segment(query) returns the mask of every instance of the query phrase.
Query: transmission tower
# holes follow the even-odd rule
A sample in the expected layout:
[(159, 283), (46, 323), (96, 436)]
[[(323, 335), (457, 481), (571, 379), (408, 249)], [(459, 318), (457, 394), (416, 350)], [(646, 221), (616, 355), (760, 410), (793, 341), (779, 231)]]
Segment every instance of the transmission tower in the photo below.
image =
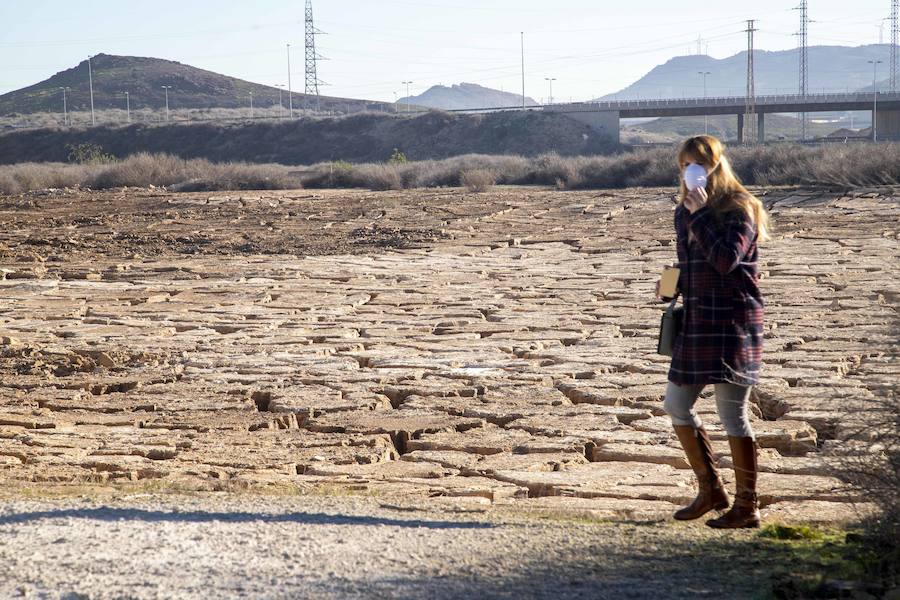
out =
[(317, 61), (319, 58), (315, 48), (315, 36), (320, 32), (315, 28), (313, 20), (312, 0), (306, 0), (305, 5), (305, 94), (307, 98), (311, 95), (316, 95), (316, 106), (318, 111), (319, 105), (319, 80), (317, 76)]
[(890, 67), (890, 74), (889, 83), (891, 92), (897, 92), (898, 74), (898, 37), (900, 37), (900, 30), (898, 30), (898, 5), (900, 5), (900, 0), (892, 0), (891, 5), (891, 44)]
[[(801, 25), (799, 33), (799, 93), (802, 103), (806, 101), (808, 89), (808, 26), (809, 20), (807, 6), (807, 0), (801, 0), (801, 5), (795, 9), (800, 11)], [(800, 112), (801, 140), (805, 140), (807, 136), (807, 112)]]
[(756, 124), (755, 119), (756, 115), (755, 96), (753, 49), (753, 33), (758, 30), (754, 26), (755, 20), (747, 20), (748, 49), (747, 60), (747, 79), (746, 106), (744, 122), (744, 137), (745, 143), (756, 142)]

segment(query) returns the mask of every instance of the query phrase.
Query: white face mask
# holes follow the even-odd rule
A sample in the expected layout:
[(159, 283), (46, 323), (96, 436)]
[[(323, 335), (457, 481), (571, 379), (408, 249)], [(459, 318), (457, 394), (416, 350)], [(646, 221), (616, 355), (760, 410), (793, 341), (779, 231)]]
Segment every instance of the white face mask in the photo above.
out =
[(705, 187), (707, 183), (707, 170), (702, 166), (695, 163), (689, 163), (685, 169), (683, 176), (684, 182), (688, 190), (691, 191), (697, 188)]

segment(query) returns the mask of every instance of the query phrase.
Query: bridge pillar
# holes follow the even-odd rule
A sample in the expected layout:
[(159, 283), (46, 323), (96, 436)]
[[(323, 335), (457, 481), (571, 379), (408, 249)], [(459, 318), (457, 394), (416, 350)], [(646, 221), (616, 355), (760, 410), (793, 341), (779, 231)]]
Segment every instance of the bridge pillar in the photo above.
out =
[(565, 115), (577, 121), (585, 124), (595, 131), (602, 137), (611, 140), (617, 144), (620, 143), (620, 115), (619, 111), (580, 111), (564, 112)]
[(763, 112), (758, 112), (758, 132), (757, 139), (758, 143), (764, 143), (765, 139), (765, 121)]
[(878, 140), (900, 140), (900, 110), (883, 110), (879, 107), (875, 116), (875, 120)]
[(744, 113), (737, 113), (737, 144), (743, 144), (744, 138)]

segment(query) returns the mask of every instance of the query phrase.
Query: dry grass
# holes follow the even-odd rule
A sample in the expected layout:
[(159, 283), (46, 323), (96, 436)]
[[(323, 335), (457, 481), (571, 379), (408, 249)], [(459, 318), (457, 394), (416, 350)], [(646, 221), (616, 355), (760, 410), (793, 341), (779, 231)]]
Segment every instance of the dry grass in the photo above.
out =
[[(122, 126), (131, 123), (152, 124), (163, 124), (165, 120), (165, 109), (136, 108), (131, 110), (130, 120), (127, 112), (123, 108), (96, 110), (94, 116), (97, 124), (104, 125)], [(240, 108), (170, 109), (170, 122), (180, 123), (223, 120), (246, 121), (250, 120), (249, 106)], [(43, 112), (0, 116), (0, 127), (29, 128), (61, 128), (65, 127), (60, 100), (59, 112)], [(285, 96), (283, 110), (276, 106), (254, 106), (253, 120), (264, 120), (287, 119), (288, 115), (287, 100)], [(70, 127), (91, 127), (91, 115), (89, 111), (68, 111), (68, 118)], [(314, 113), (302, 107), (294, 106), (294, 117), (313, 117)], [(354, 113), (360, 111), (355, 108)]]
[(170, 155), (139, 153), (121, 161), (106, 164), (25, 163), (0, 167), (0, 193), (9, 195), (48, 188), (82, 187), (97, 189), (129, 187), (167, 186), (176, 191), (204, 191), (258, 189), (290, 189), (303, 187), (300, 179), (288, 168), (281, 165), (265, 165), (242, 163), (215, 164), (203, 159), (182, 159)]
[[(676, 186), (678, 174), (674, 159), (676, 147), (661, 147), (608, 156), (562, 156), (555, 154), (543, 154), (536, 157), (467, 155), (440, 160), (417, 161), (391, 166), (390, 182), (394, 187), (398, 176), (404, 188), (451, 186), (467, 186), (461, 179), (465, 172), (479, 170), (492, 174), (496, 184), (527, 185), (531, 184), (555, 186), (560, 189), (592, 189)], [(749, 185), (823, 185), (849, 188), (876, 185), (897, 185), (900, 180), (900, 144), (837, 144), (825, 146), (805, 146), (792, 144), (752, 147), (736, 147), (729, 152), (733, 164), (741, 179)], [(338, 186), (386, 189), (383, 165), (342, 163), (340, 179), (329, 175), (335, 170), (332, 163), (320, 163), (311, 167), (303, 183), (308, 187), (332, 187)]]
[[(70, 165), (59, 163), (22, 163), (0, 167), (0, 194), (16, 194), (39, 189), (82, 186), (96, 189), (129, 186), (166, 186), (180, 191), (354, 187), (382, 190), (424, 187), (463, 186), (473, 190), (483, 190), (494, 184), (555, 186), (560, 189), (602, 189), (609, 188), (673, 186), (678, 182), (674, 147), (661, 147), (608, 156), (564, 156), (547, 154), (531, 157), (469, 154), (445, 159), (409, 162), (353, 164), (341, 161), (315, 164), (299, 173), (296, 168), (278, 164), (216, 163), (203, 159), (182, 159), (170, 155), (140, 153), (107, 165)], [(824, 185), (848, 188), (875, 185), (897, 185), (900, 180), (900, 144), (862, 144), (818, 146), (782, 145), (734, 148), (730, 152), (732, 162), (743, 182), (752, 185)]]
[(845, 418), (846, 425), (842, 436), (842, 442), (830, 456), (835, 475), (848, 483), (880, 508), (879, 513), (862, 521), (860, 540), (867, 550), (866, 571), (871, 580), (881, 582), (889, 589), (900, 585), (900, 547), (896, 544), (900, 536), (900, 399), (892, 389), (871, 399), (862, 419), (859, 413), (848, 413)]
[(460, 183), (468, 190), (472, 192), (484, 192), (490, 189), (495, 183), (495, 177), (492, 171), (485, 169), (472, 169), (464, 171), (460, 174)]

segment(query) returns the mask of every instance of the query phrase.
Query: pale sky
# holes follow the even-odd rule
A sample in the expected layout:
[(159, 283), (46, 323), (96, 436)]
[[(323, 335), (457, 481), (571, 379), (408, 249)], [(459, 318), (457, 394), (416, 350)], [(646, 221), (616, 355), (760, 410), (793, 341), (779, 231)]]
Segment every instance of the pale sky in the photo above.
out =
[[(553, 95), (559, 101), (588, 99), (619, 90), (674, 56), (697, 53), (697, 38), (701, 35), (700, 50), (720, 59), (746, 49), (745, 19), (756, 19), (755, 48), (762, 50), (796, 49), (799, 24), (798, 0), (761, 0), (723, 3), (646, 0), (627, 2), (596, 0), (517, 1), (449, 0), (314, 0), (315, 25), (325, 33), (317, 37), (317, 51), (329, 60), (319, 61), (319, 78), (328, 84), (320, 92), (329, 95), (390, 101), (407, 93), (402, 81), (411, 80), (410, 94), (419, 94), (432, 85), (471, 82), (520, 94), (520, 32), (525, 32), (525, 93), (538, 100), (548, 95), (546, 77), (553, 77)], [(294, 90), (303, 91), (304, 1), (245, 0), (128, 2), (101, 0), (0, 0), (0, 94), (36, 83), (99, 52), (164, 58), (263, 84), (282, 84), (287, 82), (286, 44), (292, 44), (292, 82)], [(890, 11), (890, 0), (810, 0), (809, 45), (861, 45), (879, 42), (879, 26)], [(884, 22), (884, 42), (890, 42), (890, 23)]]

